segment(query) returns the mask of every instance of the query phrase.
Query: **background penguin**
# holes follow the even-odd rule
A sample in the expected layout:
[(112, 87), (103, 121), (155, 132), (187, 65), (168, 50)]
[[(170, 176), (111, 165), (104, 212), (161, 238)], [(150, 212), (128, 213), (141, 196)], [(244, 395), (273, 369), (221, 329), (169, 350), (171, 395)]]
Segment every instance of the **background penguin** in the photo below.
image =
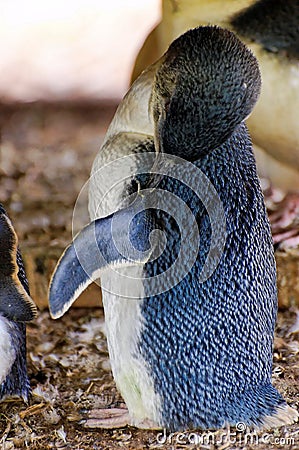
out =
[(13, 396), (21, 397), (27, 402), (30, 390), (29, 380), (27, 375), (26, 354), (26, 331), (25, 322), (32, 320), (37, 315), (36, 307), (29, 295), (29, 289), (21, 255), (18, 246), (18, 239), (11, 222), (6, 213), (2, 205), (0, 205), (0, 400)]
[[(276, 276), (272, 240), (247, 129), (243, 122), (252, 110), (260, 92), (260, 75), (256, 59), (232, 32), (215, 27), (200, 27), (189, 31), (173, 42), (164, 56), (140, 76), (122, 101), (110, 126), (104, 143), (93, 165), (90, 187), (90, 214), (92, 222), (79, 233), (59, 260), (50, 285), (49, 302), (52, 317), (59, 318), (92, 280), (101, 277), (109, 353), (114, 378), (128, 408), (128, 413), (121, 410), (99, 410), (89, 414), (93, 426), (116, 426), (128, 423), (140, 427), (165, 427), (172, 430), (191, 428), (215, 428), (242, 421), (248, 425), (268, 427), (290, 423), (298, 417), (297, 411), (289, 407), (271, 383), (273, 337), (277, 305)], [(211, 182), (220, 199), (226, 221), (226, 233), (218, 239), (226, 238), (220, 261), (210, 277), (202, 282), (200, 278), (208, 256), (213, 236), (211, 219), (203, 202), (191, 188), (194, 174), (184, 162), (173, 163), (174, 171), (171, 176), (161, 174), (167, 167), (163, 154), (179, 156), (193, 163)], [(182, 267), (186, 264), (196, 244), (200, 243), (193, 265), (185, 276), (167, 290), (157, 284), (158, 276), (168, 270), (178, 257), (184, 231), (187, 236), (187, 245), (182, 246)], [(191, 219), (186, 216), (184, 208), (174, 205), (175, 218), (161, 208), (153, 208), (150, 197), (161, 191), (161, 196), (173, 194), (190, 209), (198, 227), (198, 242), (191, 239)], [(166, 233), (165, 251), (152, 258), (161, 238), (151, 240), (155, 228)], [(135, 258), (123, 254), (128, 248), (127, 233), (137, 253)], [(203, 185), (203, 195), (212, 205), (211, 191)], [(123, 155), (133, 154), (134, 158), (118, 159)]]
[[(274, 241), (278, 243), (284, 240), (284, 245), (299, 245), (298, 225), (299, 209), (299, 129), (298, 125), (299, 93), (299, 0), (293, 0), (178, 0), (174, 2), (167, 0), (162, 0), (162, 21), (148, 36), (137, 58), (132, 78), (136, 79), (142, 70), (161, 56), (171, 41), (191, 27), (199, 25), (216, 24), (234, 31), (248, 45), (258, 59), (263, 80), (261, 95), (252, 115), (247, 122), (255, 148), (259, 173), (272, 181), (273, 185), (291, 193), (279, 207), (279, 214), (273, 214), (270, 219), (273, 226)], [(282, 229), (287, 229), (287, 233), (282, 233)]]

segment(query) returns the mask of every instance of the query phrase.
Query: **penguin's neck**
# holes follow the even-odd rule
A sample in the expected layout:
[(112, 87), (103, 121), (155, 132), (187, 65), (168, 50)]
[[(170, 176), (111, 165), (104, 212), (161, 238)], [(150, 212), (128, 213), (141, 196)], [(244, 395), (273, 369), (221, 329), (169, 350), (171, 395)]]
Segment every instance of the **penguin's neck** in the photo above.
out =
[(150, 114), (149, 113), (149, 106), (150, 98), (153, 86), (154, 77), (158, 64), (159, 63), (154, 63), (145, 70), (144, 71), (133, 84), (119, 105), (105, 136), (102, 146), (114, 136), (121, 133), (136, 133), (144, 135), (153, 135), (154, 131), (154, 125)]
[(241, 123), (227, 141), (218, 148), (213, 150), (207, 155), (195, 163), (205, 174), (209, 179), (217, 191), (227, 215), (227, 224), (230, 225), (230, 217), (234, 218), (234, 226), (241, 226), (241, 223), (251, 223), (252, 226), (260, 221), (265, 215), (265, 209), (263, 197), (257, 172), (255, 159), (250, 138), (245, 123)]

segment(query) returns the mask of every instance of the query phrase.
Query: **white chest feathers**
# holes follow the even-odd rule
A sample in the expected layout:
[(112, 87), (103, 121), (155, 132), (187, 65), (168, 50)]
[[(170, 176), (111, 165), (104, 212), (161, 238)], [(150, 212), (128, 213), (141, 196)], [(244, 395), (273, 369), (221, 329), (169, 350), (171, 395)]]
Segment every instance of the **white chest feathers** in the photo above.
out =
[(14, 361), (16, 357), (16, 350), (13, 346), (12, 342), (11, 335), (12, 330), (11, 329), (9, 320), (0, 315), (0, 384), (4, 381), (9, 372)]
[[(116, 273), (108, 275), (106, 271), (101, 279), (103, 290), (103, 302), (105, 313), (105, 321), (110, 360), (113, 373), (117, 386), (125, 401), (129, 411), (132, 424), (141, 428), (149, 426), (156, 427), (161, 420), (161, 399), (155, 391), (150, 368), (144, 359), (138, 346), (144, 324), (141, 313), (141, 307), (144, 295), (142, 280), (143, 265), (135, 267), (127, 267), (119, 269), (118, 272), (122, 279)], [(122, 296), (113, 295), (114, 289), (117, 282), (122, 282)]]

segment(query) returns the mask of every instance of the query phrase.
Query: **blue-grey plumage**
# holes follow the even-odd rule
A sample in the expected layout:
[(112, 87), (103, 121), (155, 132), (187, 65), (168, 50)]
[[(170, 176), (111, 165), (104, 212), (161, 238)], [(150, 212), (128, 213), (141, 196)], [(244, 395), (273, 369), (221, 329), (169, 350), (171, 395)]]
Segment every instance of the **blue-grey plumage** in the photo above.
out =
[[(50, 282), (49, 301), (50, 312), (53, 318), (61, 317), (71, 305), (93, 280), (98, 278), (103, 270), (107, 270), (107, 266), (113, 264), (117, 265), (130, 264), (130, 259), (135, 266), (138, 256), (142, 265), (149, 257), (150, 243), (150, 234), (155, 228), (150, 212), (145, 209), (145, 202), (141, 199), (137, 198), (133, 205), (110, 216), (96, 220), (87, 225), (67, 248), (57, 263), (59, 268), (54, 274)], [(119, 246), (115, 243), (114, 236), (118, 238)], [(132, 249), (128, 248), (128, 242), (132, 244)], [(71, 278), (64, 277), (67, 272)], [(94, 252), (97, 246), (98, 251)], [(128, 228), (124, 225), (128, 224)]]
[(27, 373), (26, 352), (26, 327), (25, 322), (32, 320), (36, 315), (36, 307), (30, 296), (28, 283), (21, 255), (18, 246), (18, 239), (11, 222), (6, 212), (1, 204), (0, 207), (0, 334), (1, 338), (0, 351), (0, 400), (13, 396), (21, 397), (27, 402), (30, 391), (30, 385)]
[[(224, 207), (226, 218), (226, 244), (219, 264), (212, 276), (203, 283), (198, 283), (198, 276), (201, 272), (209, 250), (211, 229), (207, 212), (199, 200), (194, 200), (186, 188), (182, 189), (178, 180), (165, 179), (159, 184), (160, 188), (178, 193), (190, 205), (199, 225), (200, 250), (196, 263), (183, 281), (166, 293), (153, 296), (142, 304), (142, 315), (147, 325), (142, 332), (140, 341), (145, 361), (150, 365), (157, 391), (163, 393), (162, 413), (164, 426), (171, 429), (180, 429), (196, 426), (204, 429), (221, 427), (224, 423), (235, 424), (242, 421), (248, 425), (262, 426), (287, 405), (271, 383), (272, 348), (277, 302), (275, 265), (271, 235), (258, 180), (250, 141), (245, 125), (241, 124), (224, 144), (199, 161), (194, 162), (208, 177), (218, 192)], [(161, 269), (165, 270), (179, 252), (179, 233), (163, 213), (157, 212), (157, 220), (163, 223), (162, 228), (168, 230), (171, 239), (161, 258), (145, 267), (146, 276), (151, 276)]]
[[(62, 315), (80, 292), (83, 277), (73, 278), (71, 291), (65, 287), (70, 273), (83, 275), (85, 285), (100, 276), (103, 287), (103, 300), (110, 360), (115, 381), (128, 407), (130, 423), (142, 427), (155, 426), (178, 430), (194, 427), (215, 428), (239, 422), (258, 427), (270, 427), (289, 423), (298, 418), (297, 411), (289, 407), (271, 383), (273, 337), (277, 306), (276, 277), (272, 240), (256, 169), (250, 140), (244, 121), (253, 108), (260, 92), (260, 75), (256, 59), (232, 32), (216, 27), (207, 26), (190, 30), (173, 42), (164, 56), (140, 76), (121, 103), (108, 131), (103, 145), (93, 165), (89, 197), (91, 224), (80, 233), (59, 262), (50, 287), (50, 307)], [(120, 228), (129, 229), (128, 218), (139, 203), (147, 210), (147, 228), (133, 226), (129, 235), (140, 251), (146, 251), (152, 228), (162, 230), (166, 236), (163, 251), (152, 256), (161, 240), (153, 242), (152, 252), (145, 258), (120, 258), (114, 247), (113, 236), (122, 242), (126, 233), (112, 233), (110, 224), (114, 216)], [(174, 157), (192, 161), (194, 168), (204, 174), (214, 187), (220, 199), (226, 222), (224, 232), (219, 223), (213, 224), (207, 206), (213, 205), (211, 189), (200, 179), (198, 196), (192, 187), (196, 178), (195, 172)], [(201, 275), (209, 255), (214, 226), (227, 235), (219, 263), (215, 265), (212, 275), (202, 281)], [(181, 266), (189, 268), (179, 281), (170, 270), (180, 255), (184, 231), (179, 224), (189, 233), (190, 239), (181, 252)], [(195, 243), (190, 218), (188, 211), (195, 217), (199, 235)], [(159, 207), (159, 196), (167, 198), (167, 205), (176, 213), (172, 218), (167, 208)], [(166, 290), (159, 275), (169, 273), (170, 285)], [(189, 267), (190, 254), (199, 242), (194, 264)], [(106, 264), (99, 263), (97, 246), (106, 257)], [(127, 196), (135, 192), (135, 201), (128, 207)], [(152, 197), (156, 194), (156, 203), (157, 207), (153, 208)], [(109, 191), (109, 202), (101, 199)], [(86, 270), (86, 274), (79, 268), (81, 261)], [(144, 154), (152, 155), (153, 148), (155, 157), (144, 158)], [(96, 226), (95, 236), (88, 232)], [(179, 198), (186, 207), (176, 202)], [(118, 262), (118, 275), (114, 269)], [(131, 152), (135, 158), (127, 158)]]

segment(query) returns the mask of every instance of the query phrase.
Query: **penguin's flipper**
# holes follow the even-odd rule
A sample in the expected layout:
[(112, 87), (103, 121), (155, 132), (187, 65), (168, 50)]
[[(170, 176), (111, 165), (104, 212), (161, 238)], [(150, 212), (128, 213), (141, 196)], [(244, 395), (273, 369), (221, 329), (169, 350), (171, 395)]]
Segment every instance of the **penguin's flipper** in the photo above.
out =
[(33, 320), (37, 314), (37, 309), (35, 304), (31, 298), (27, 293), (23, 287), (17, 276), (4, 276), (1, 272), (0, 277), (0, 282), (1, 286), (0, 293), (0, 314), (9, 319), (13, 320), (17, 322), (25, 322)]
[(0, 312), (3, 316), (15, 321), (30, 321), (36, 316), (37, 312), (36, 306), (26, 290), (20, 280), (23, 276), (23, 267), (19, 267), (18, 261), (20, 257), (18, 250), (18, 239), (11, 222), (7, 216), (4, 209), (0, 206), (0, 287)]
[(82, 229), (65, 251), (58, 262), (50, 283), (49, 296), (49, 305), (51, 316), (56, 319), (62, 316), (85, 289), (94, 281), (100, 277), (103, 270), (111, 266), (135, 265), (145, 263), (150, 255), (150, 234), (153, 229), (153, 222), (150, 210), (145, 210), (135, 205), (140, 203), (137, 199), (131, 207), (119, 211), (105, 218), (97, 219)]
[(239, 35), (258, 43), (266, 50), (272, 52), (285, 52), (289, 56), (296, 59), (299, 59), (299, 29), (298, 25), (299, 19), (299, 11), (298, 2), (293, 0), (262, 0), (255, 2), (249, 7), (243, 10), (232, 18), (231, 23), (234, 29)]

